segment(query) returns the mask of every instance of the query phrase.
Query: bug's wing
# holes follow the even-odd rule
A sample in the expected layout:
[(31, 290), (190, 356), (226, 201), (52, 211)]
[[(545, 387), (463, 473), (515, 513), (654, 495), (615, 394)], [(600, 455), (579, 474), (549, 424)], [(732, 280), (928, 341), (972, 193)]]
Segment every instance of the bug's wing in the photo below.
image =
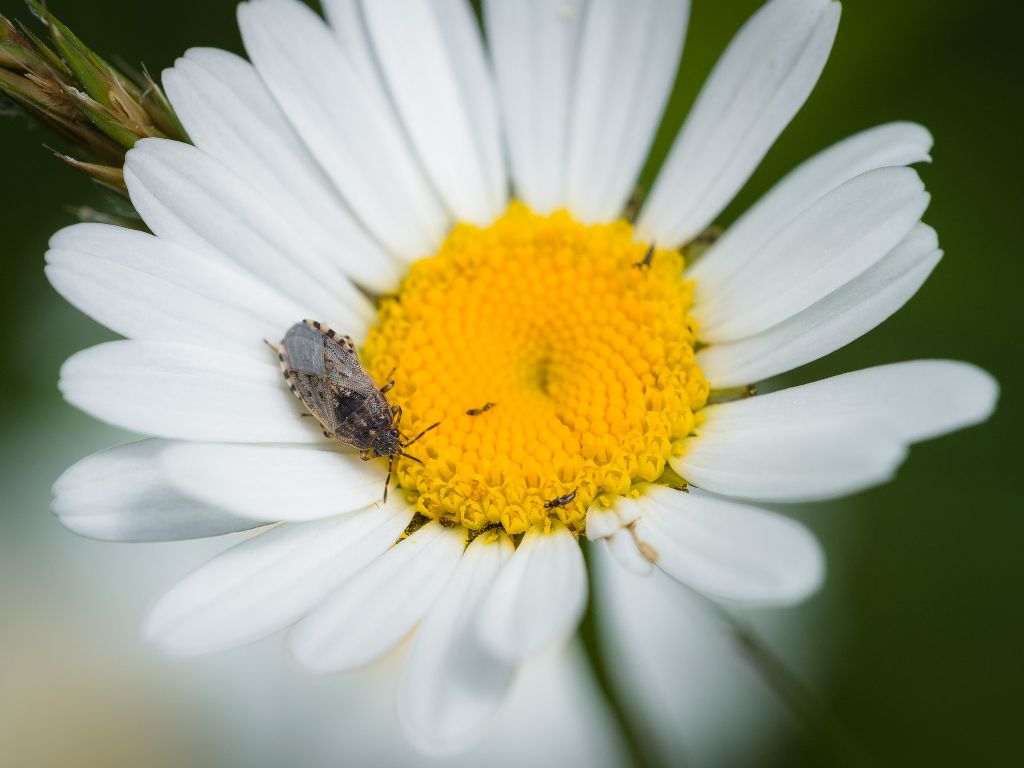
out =
[(334, 434), (338, 425), (325, 358), (325, 335), (305, 323), (296, 323), (287, 332), (281, 343), (280, 354), (282, 368), (293, 392), (328, 432)]
[(355, 395), (360, 395), (364, 398), (380, 392), (377, 385), (370, 377), (359, 361), (353, 348), (325, 337), (323, 362), (325, 375), (332, 387), (348, 390)]
[(326, 386), (323, 378), (296, 371), (291, 371), (286, 374), (290, 385), (293, 392), (323, 427), (326, 433), (333, 436), (337, 430), (338, 425), (332, 405), (333, 401), (332, 395)]
[(347, 344), (339, 344), (328, 338), (325, 342), (325, 363), (326, 375), (334, 401), (334, 412), (337, 425), (334, 431), (335, 436), (342, 441), (363, 449), (371, 448), (379, 432), (390, 427), (392, 423), (392, 417), (388, 401), (360, 364), (353, 349)]
[(320, 377), (325, 376), (324, 353), (325, 335), (305, 323), (296, 323), (287, 332), (282, 340), (280, 348), (283, 354), (283, 360), (287, 365), (289, 369), (297, 373)]
[(282, 366), (294, 392), (326, 430), (343, 441), (361, 448), (367, 447), (364, 424), (352, 424), (353, 429), (347, 429), (349, 417), (361, 410), (369, 398), (381, 396), (376, 385), (360, 365), (352, 341), (314, 323), (305, 322), (296, 324), (289, 329), (281, 343)]

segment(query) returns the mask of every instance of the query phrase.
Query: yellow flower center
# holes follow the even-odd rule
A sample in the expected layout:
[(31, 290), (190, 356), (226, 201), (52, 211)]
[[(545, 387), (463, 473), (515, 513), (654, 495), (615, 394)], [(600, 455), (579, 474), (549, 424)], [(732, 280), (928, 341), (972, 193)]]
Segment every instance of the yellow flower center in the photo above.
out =
[(382, 384), (392, 372), (396, 384), (388, 398), (403, 409), (402, 432), (411, 437), (436, 421), (441, 424), (406, 450), (423, 463), (402, 459), (396, 469), (397, 482), (422, 515), (461, 524), (474, 531), (500, 526), (513, 535), (554, 518), (581, 534), (589, 505), (610, 503), (609, 495), (628, 495), (634, 484), (658, 479), (695, 424), (695, 412), (706, 403), (709, 387), (694, 359), (694, 323), (688, 314), (693, 284), (683, 280), (684, 259), (679, 252), (657, 249), (646, 263), (647, 245), (635, 242), (631, 225), (623, 221), (602, 225), (583, 225), (562, 211), (544, 217), (515, 202), (486, 229), (462, 223), (455, 227), (436, 255), (413, 264), (397, 295), (382, 300), (378, 321), (367, 337), (362, 356), (369, 372)]

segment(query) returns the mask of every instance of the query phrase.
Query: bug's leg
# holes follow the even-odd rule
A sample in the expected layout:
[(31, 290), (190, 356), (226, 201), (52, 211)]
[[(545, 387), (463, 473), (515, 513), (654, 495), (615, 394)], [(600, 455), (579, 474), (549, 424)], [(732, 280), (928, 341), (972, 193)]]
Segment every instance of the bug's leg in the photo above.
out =
[(426, 433), (434, 429), (439, 426), (441, 422), (436, 422), (425, 429), (414, 438), (413, 439), (402, 444), (403, 447), (407, 447), (413, 444), (423, 437)]
[(388, 392), (395, 386), (395, 382), (393, 379), (395, 373), (397, 369), (397, 366), (394, 366), (385, 379), (387, 383), (382, 387), (381, 386), (380, 392), (383, 394)]
[(372, 453), (372, 449), (366, 449), (360, 451), (360, 458), (364, 461), (368, 461), (373, 457)]
[(267, 339), (263, 339), (264, 343), (280, 358), (282, 357), (282, 349)]
[(391, 407), (391, 412), (393, 416), (394, 421), (393, 421), (395, 429), (398, 429), (402, 419), (403, 411), (401, 406), (396, 405)]
[(383, 494), (382, 503), (386, 504), (388, 496), (388, 492), (392, 474), (394, 460), (394, 456), (390, 455), (388, 461), (388, 467)]

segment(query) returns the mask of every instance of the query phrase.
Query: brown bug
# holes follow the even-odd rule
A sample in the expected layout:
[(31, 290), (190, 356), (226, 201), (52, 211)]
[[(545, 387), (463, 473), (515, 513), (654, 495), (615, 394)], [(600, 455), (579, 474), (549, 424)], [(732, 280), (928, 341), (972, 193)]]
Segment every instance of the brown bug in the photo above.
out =
[(440, 423), (432, 424), (411, 440), (403, 441), (399, 426), (402, 414), (401, 406), (391, 406), (385, 394), (395, 385), (392, 380), (379, 389), (358, 360), (352, 338), (338, 334), (316, 321), (305, 320), (292, 326), (286, 333), (279, 346), (265, 342), (278, 356), (284, 377), (290, 389), (322, 426), (326, 436), (358, 449), (364, 461), (376, 457), (388, 457), (388, 471), (383, 498), (386, 503), (394, 461), (398, 456), (421, 462), (403, 451)]
[(551, 500), (549, 501), (545, 501), (543, 505), (545, 509), (552, 509), (565, 506), (572, 502), (575, 498), (579, 489), (577, 488), (569, 493)]

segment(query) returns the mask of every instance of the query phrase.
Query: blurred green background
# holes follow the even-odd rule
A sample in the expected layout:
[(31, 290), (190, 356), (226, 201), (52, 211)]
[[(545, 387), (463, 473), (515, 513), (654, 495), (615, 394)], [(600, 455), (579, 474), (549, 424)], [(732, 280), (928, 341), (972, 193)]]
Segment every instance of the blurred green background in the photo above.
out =
[[(925, 220), (938, 230), (946, 256), (921, 292), (882, 328), (833, 355), (790, 376), (803, 382), (859, 367), (920, 357), (950, 357), (978, 363), (999, 378), (1004, 392), (995, 418), (982, 427), (916, 447), (894, 484), (838, 502), (794, 511), (820, 536), (829, 558), (829, 581), (821, 594), (783, 619), (799, 627), (799, 648), (814, 649), (813, 686), (869, 754), (884, 765), (1024, 765), (1021, 729), (1024, 666), (1021, 657), (1024, 522), (1016, 492), (1022, 339), (1020, 286), (1024, 280), (1020, 228), (1024, 222), (1024, 78), (1019, 41), (1024, 5), (1004, 0), (847, 0), (835, 50), (815, 93), (725, 215), (727, 223), (797, 162), (838, 139), (882, 121), (911, 118), (935, 133), (934, 164), (920, 169), (933, 198)], [(52, 291), (43, 276), (42, 257), (49, 235), (75, 219), (66, 206), (103, 203), (95, 188), (40, 147), (52, 138), (16, 117), (1, 119), (0, 248), (0, 346), (5, 352), (0, 387), (2, 514), (0, 521), (0, 591), (8, 617), (1, 631), (3, 665), (34, 678), (53, 728), (80, 717), (82, 709), (52, 710), (62, 688), (46, 689), (44, 669), (54, 673), (54, 658), (72, 666), (82, 649), (65, 629), (98, 562), (120, 569), (131, 611), (104, 616), (102, 595), (83, 621), (131, 636), (144, 598), (133, 586), (147, 564), (121, 547), (78, 540), (58, 526), (46, 509), (49, 487), (64, 466), (123, 437), (63, 404), (55, 388), (59, 366), (73, 351), (109, 338), (109, 333), (72, 309)], [(206, 0), (53, 2), (50, 7), (95, 49), (160, 71), (191, 45), (213, 45), (241, 52), (232, 2)], [(695, 0), (682, 68), (646, 177), (665, 151), (717, 55), (759, 0)], [(814, 763), (796, 728), (767, 728), (739, 758), (734, 752), (720, 764), (789, 765)], [(144, 755), (166, 740), (153, 713), (110, 724), (110, 739), (135, 739)], [(0, 713), (36, 707), (0, 680)], [(123, 675), (152, 676), (148, 652), (140, 648)], [(52, 654), (32, 630), (35, 622), (54, 627)], [(27, 19), (28, 13), (14, 0), (3, 0), (2, 13)], [(163, 584), (180, 569), (164, 568)]]

